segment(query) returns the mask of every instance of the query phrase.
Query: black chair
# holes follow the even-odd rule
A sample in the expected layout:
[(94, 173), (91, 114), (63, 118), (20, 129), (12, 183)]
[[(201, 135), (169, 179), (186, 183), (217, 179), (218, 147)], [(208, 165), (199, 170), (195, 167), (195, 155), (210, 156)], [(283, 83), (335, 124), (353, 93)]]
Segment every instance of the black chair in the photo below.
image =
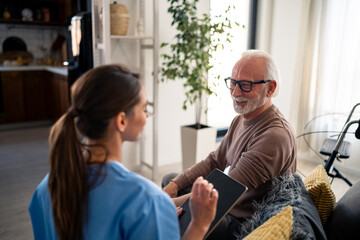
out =
[(352, 124), (359, 123), (359, 127), (357, 129), (355, 133), (356, 138), (360, 139), (360, 120), (350, 121), (353, 113), (355, 109), (360, 103), (357, 103), (352, 109), (350, 113), (340, 134), (336, 140), (327, 138), (324, 142), (320, 150), (321, 154), (329, 156), (329, 157), (325, 162), (325, 169), (328, 175), (332, 178), (331, 183), (334, 178), (339, 178), (344, 180), (348, 185), (352, 186), (352, 184), (337, 168), (333, 166), (335, 159), (340, 160), (340, 158), (350, 158), (350, 148), (351, 144), (343, 140), (349, 128)]

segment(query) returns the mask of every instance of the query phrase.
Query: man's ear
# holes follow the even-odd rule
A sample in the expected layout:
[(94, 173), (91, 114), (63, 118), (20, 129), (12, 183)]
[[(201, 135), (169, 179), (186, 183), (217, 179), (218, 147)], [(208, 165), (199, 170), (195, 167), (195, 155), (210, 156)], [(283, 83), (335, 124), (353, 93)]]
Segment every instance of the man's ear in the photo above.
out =
[(277, 82), (273, 80), (268, 83), (268, 87), (266, 95), (267, 97), (271, 97), (275, 91), (275, 90), (277, 86)]
[(124, 132), (126, 128), (128, 121), (127, 117), (126, 116), (125, 112), (121, 112), (117, 114), (115, 118), (115, 122), (117, 130), (121, 132)]

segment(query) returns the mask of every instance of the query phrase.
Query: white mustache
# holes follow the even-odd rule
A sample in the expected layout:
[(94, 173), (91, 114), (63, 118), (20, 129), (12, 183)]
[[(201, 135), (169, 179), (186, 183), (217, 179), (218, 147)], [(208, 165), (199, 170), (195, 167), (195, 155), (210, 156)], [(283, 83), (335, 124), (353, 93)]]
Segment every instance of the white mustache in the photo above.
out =
[(239, 102), (246, 101), (247, 101), (247, 98), (243, 97), (233, 97), (232, 95), (232, 99)]

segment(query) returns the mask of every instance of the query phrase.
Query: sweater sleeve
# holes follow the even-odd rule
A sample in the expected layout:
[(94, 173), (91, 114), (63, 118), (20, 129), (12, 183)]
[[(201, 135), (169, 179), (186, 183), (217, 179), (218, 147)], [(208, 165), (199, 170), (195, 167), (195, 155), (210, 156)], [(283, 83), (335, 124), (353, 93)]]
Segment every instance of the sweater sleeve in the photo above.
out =
[(232, 122), (227, 133), (224, 137), (218, 148), (214, 151), (209, 154), (206, 159), (196, 164), (192, 167), (188, 169), (184, 170), (184, 172), (180, 174), (175, 178), (172, 181), (176, 183), (180, 189), (191, 185), (195, 181), (197, 177), (202, 176), (205, 178), (211, 173), (211, 171), (217, 168), (223, 171), (226, 167), (227, 162), (226, 159), (226, 155), (228, 148), (230, 139), (232, 138), (233, 130), (236, 117)]
[(236, 167), (229, 172), (229, 175), (238, 180), (250, 188), (249, 189), (255, 188), (269, 180), (270, 180), (279, 175), (284, 175), (288, 170), (295, 171), (293, 160), (296, 154), (294, 145), (295, 143), (290, 132), (286, 129), (281, 127), (270, 127), (257, 134), (254, 134), (249, 143), (247, 151), (243, 152), (237, 162)]

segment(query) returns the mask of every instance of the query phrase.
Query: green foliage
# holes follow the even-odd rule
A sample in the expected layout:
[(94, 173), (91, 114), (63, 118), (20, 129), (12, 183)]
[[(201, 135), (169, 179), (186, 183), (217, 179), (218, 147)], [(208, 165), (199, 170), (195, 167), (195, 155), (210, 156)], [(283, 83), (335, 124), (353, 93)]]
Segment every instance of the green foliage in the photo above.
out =
[[(209, 69), (213, 67), (210, 63), (212, 53), (216, 51), (219, 46), (223, 46), (219, 38), (213, 37), (219, 34), (227, 34), (226, 41), (230, 41), (231, 35), (224, 30), (232, 28), (230, 22), (227, 18), (223, 19), (219, 22), (212, 22), (210, 18), (209, 14), (204, 14), (200, 17), (197, 16), (197, 9), (196, 5), (199, 0), (168, 0), (171, 4), (167, 11), (173, 16), (172, 26), (176, 26), (177, 34), (175, 35), (176, 43), (162, 43), (160, 47), (170, 47), (171, 53), (161, 55), (163, 61), (161, 69), (162, 77), (161, 81), (168, 80), (184, 80), (183, 84), (186, 98), (183, 104), (183, 110), (187, 109), (188, 104), (193, 104), (200, 100), (204, 93), (208, 95), (214, 93), (208, 86), (207, 78)], [(200, 120), (201, 109), (199, 114), (196, 118), (199, 124)], [(221, 19), (221, 15), (215, 18)], [(231, 8), (229, 7), (225, 14)]]

